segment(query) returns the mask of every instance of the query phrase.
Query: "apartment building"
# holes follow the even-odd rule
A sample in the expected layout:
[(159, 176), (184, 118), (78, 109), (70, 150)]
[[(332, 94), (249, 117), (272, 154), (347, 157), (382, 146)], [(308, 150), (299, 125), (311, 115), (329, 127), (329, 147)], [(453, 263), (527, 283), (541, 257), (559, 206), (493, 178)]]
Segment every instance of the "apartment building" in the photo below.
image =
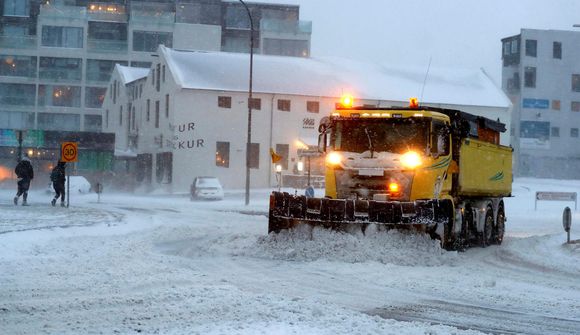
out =
[[(127, 0), (105, 1), (70, 0), (2, 0), (0, 9), (0, 129), (23, 129), (101, 132), (103, 123), (101, 108), (115, 64), (148, 68), (155, 59), (154, 54), (160, 44), (182, 50), (200, 50), (238, 52), (249, 52), (250, 27), (247, 12), (240, 2), (213, 0), (166, 0), (148, 1)], [(299, 21), (299, 6), (290, 5), (248, 3), (254, 22), (254, 53), (307, 57), (310, 53), (311, 22)]]
[(502, 87), (513, 103), (512, 140), (515, 152), (514, 174), (520, 176), (533, 176), (549, 178), (580, 178), (580, 47), (580, 32), (551, 30), (522, 29), (520, 34), (502, 39)]

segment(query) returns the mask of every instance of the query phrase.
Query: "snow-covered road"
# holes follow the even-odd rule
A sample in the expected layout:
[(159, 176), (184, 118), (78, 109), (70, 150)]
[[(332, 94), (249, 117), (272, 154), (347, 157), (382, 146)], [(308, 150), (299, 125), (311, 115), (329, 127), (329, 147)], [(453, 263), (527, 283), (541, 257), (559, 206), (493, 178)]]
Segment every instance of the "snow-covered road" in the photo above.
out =
[[(245, 207), (242, 194), (229, 194), (226, 200), (218, 202), (190, 202), (186, 197), (106, 194), (98, 204), (95, 195), (75, 196), (69, 209), (49, 207), (46, 194), (32, 193), (29, 207), (10, 205), (12, 192), (0, 191), (0, 298), (0, 334), (111, 334), (116, 333), (207, 334), (468, 334), (493, 333), (550, 334), (580, 334), (580, 244), (566, 245), (561, 223), (563, 206), (575, 207), (573, 203), (542, 202), (534, 212), (534, 191), (580, 191), (580, 182), (526, 179), (514, 183), (515, 197), (507, 200), (507, 236), (503, 245), (473, 249), (460, 253), (441, 250), (436, 242), (427, 238), (393, 231), (366, 235), (348, 235), (320, 230), (267, 235), (267, 191), (254, 191), (251, 206)], [(580, 238), (575, 220), (579, 213), (573, 212), (573, 239)]]

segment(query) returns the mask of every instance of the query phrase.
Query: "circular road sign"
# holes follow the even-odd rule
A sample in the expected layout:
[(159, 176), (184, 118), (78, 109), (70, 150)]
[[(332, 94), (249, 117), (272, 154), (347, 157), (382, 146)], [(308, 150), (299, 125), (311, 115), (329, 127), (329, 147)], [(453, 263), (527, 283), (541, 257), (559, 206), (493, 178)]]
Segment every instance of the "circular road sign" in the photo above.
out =
[(66, 162), (77, 162), (78, 160), (78, 152), (77, 143), (75, 142), (63, 142), (61, 148), (61, 161)]

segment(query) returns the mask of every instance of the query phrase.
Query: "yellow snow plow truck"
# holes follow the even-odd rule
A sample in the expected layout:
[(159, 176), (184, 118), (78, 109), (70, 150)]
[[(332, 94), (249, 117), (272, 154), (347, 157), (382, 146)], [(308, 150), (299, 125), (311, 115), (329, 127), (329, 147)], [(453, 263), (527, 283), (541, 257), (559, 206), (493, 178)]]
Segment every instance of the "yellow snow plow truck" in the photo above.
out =
[(502, 244), (506, 220), (503, 197), (511, 197), (512, 171), (512, 148), (499, 144), (500, 133), (505, 131), (505, 125), (497, 121), (456, 110), (421, 106), (413, 98), (409, 108), (356, 107), (338, 104), (332, 115), (320, 121), (319, 151), (326, 154), (325, 198), (308, 197), (281, 192), (273, 192), (270, 196), (268, 233), (292, 228), (300, 224), (305, 224), (339, 230), (361, 229), (364, 233), (372, 225), (376, 229), (410, 229), (427, 233), (440, 240), (443, 248), (450, 250), (459, 249), (472, 245)]

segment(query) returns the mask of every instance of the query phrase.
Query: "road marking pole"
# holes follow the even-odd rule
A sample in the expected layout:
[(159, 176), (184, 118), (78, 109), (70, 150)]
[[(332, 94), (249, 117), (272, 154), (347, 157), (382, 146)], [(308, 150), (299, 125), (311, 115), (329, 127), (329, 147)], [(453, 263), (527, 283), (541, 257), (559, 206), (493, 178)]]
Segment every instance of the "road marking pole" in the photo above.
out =
[[(68, 163), (73, 162), (78, 162), (78, 147), (77, 142), (63, 142), (61, 145), (61, 161)], [(67, 203), (66, 207), (68, 208), (70, 204), (70, 167), (67, 171), (67, 191), (66, 193)]]

